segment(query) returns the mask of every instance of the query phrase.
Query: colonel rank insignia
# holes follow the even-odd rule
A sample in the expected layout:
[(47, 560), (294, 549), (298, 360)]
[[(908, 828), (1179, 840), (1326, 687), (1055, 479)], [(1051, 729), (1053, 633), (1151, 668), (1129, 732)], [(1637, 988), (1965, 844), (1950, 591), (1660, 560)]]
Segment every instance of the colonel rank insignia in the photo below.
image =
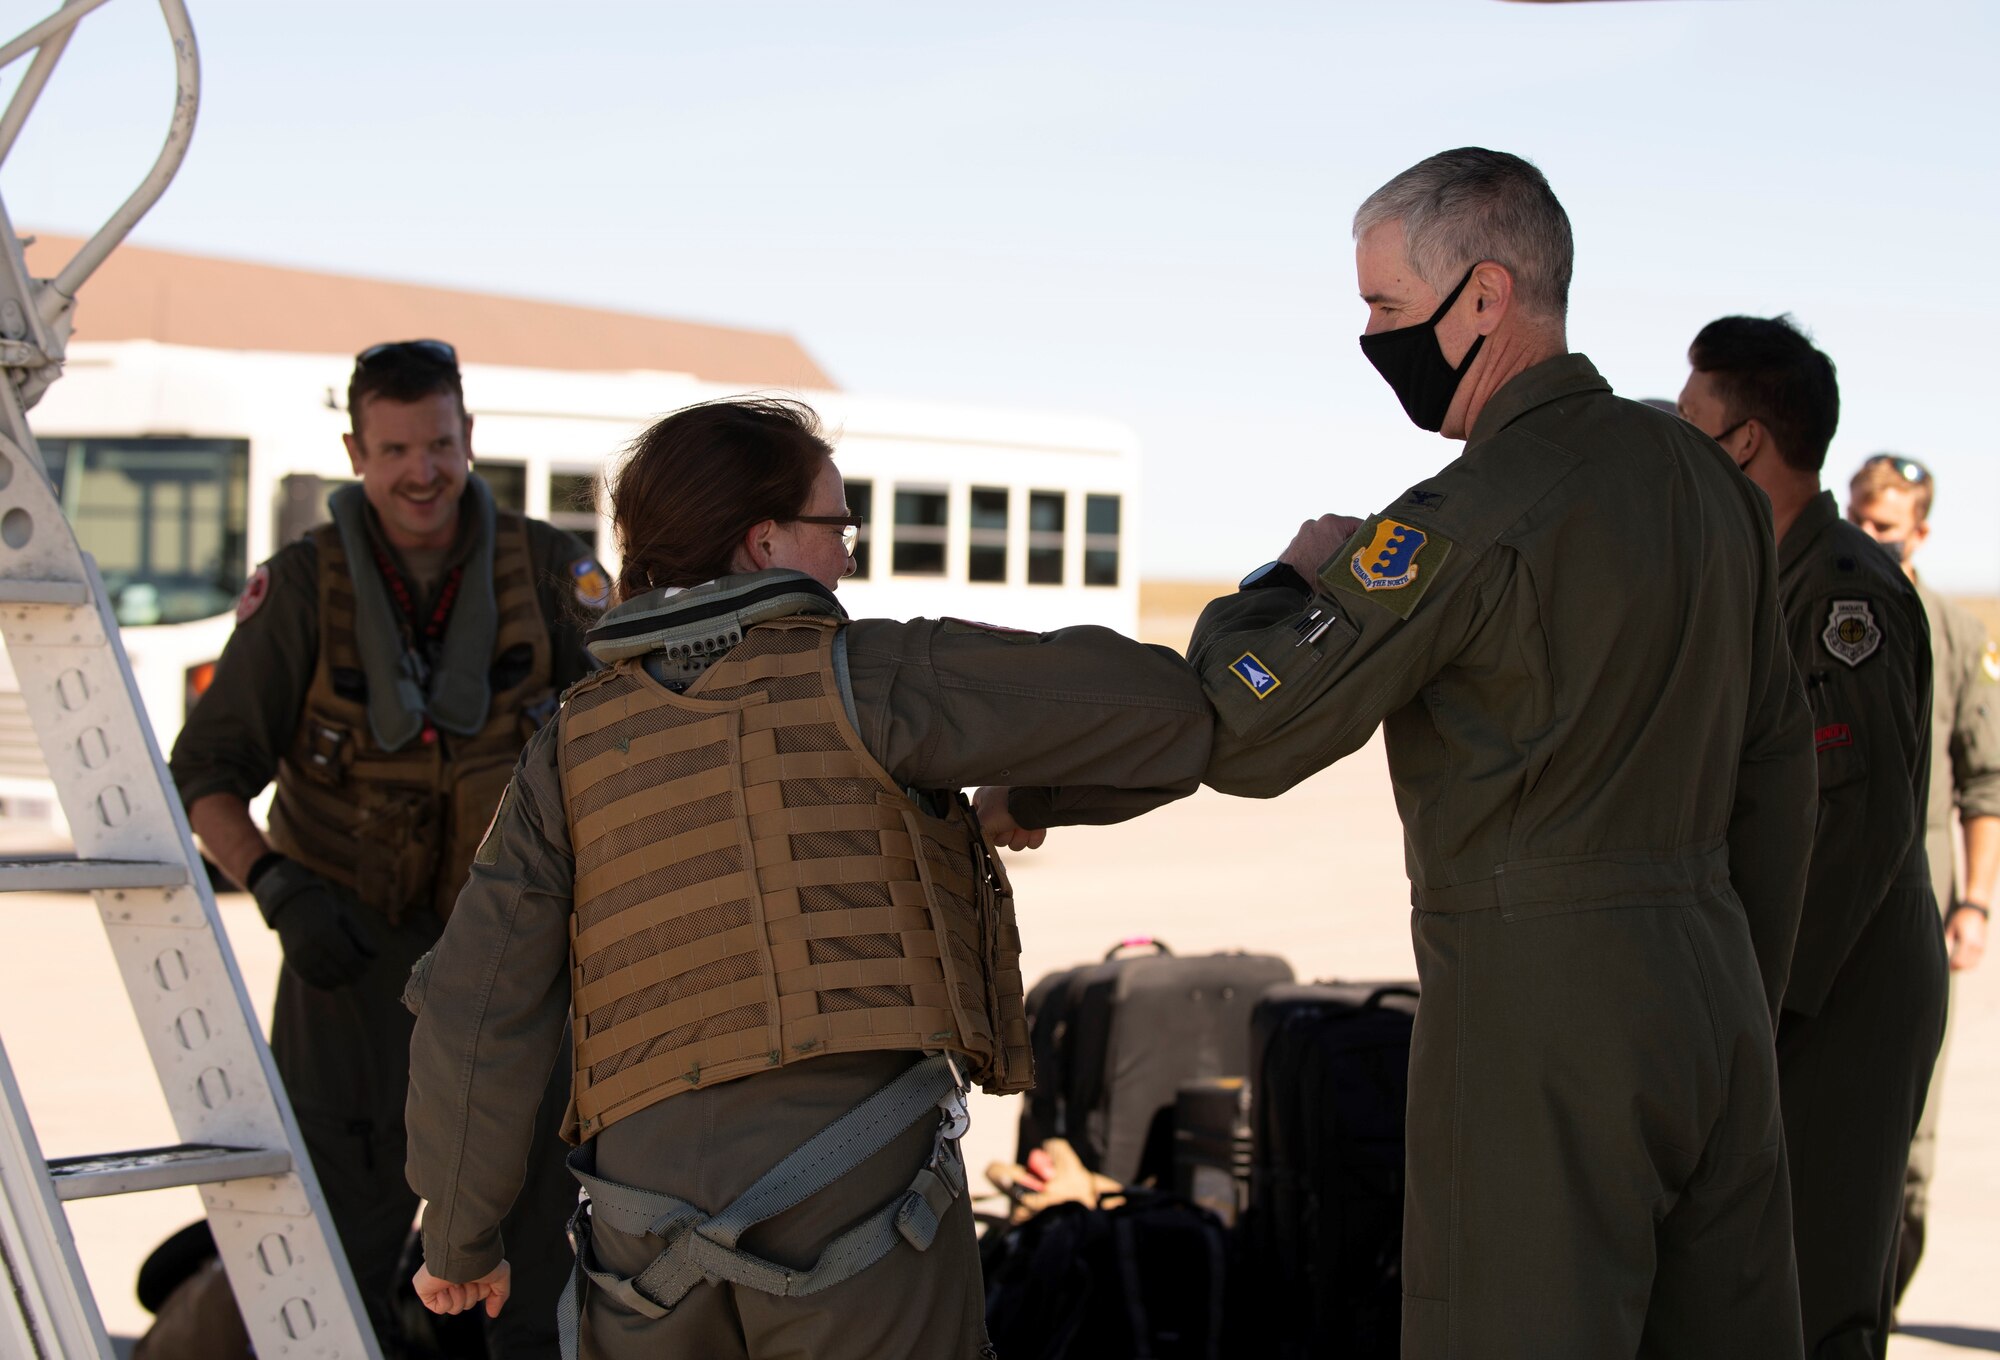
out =
[(1882, 641), (1882, 633), (1874, 618), (1870, 602), (1863, 600), (1836, 600), (1831, 603), (1829, 616), (1821, 637), (1824, 646), (1833, 655), (1851, 668), (1859, 665), (1878, 650)]
[(1374, 600), (1403, 618), (1407, 619), (1453, 547), (1442, 535), (1387, 517), (1367, 523), (1348, 545), (1359, 549), (1344, 557), (1338, 556), (1322, 571), (1322, 584)]

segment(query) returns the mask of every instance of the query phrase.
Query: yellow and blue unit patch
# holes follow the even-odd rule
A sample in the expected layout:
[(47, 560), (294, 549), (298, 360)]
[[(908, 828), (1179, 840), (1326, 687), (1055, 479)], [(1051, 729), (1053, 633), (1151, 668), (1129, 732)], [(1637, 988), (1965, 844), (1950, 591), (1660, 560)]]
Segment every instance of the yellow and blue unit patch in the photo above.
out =
[(1282, 683), (1271, 669), (1252, 653), (1247, 652), (1228, 668), (1251, 690), (1258, 700), (1266, 698)]
[(573, 562), (570, 567), (576, 597), (579, 603), (588, 609), (601, 610), (609, 603), (611, 589), (609, 579), (593, 557), (583, 557)]
[(1370, 599), (1406, 620), (1452, 551), (1452, 542), (1436, 532), (1386, 516), (1370, 520), (1322, 570), (1321, 585)]
[(1350, 559), (1350, 567), (1357, 581), (1368, 591), (1403, 589), (1418, 577), (1420, 569), (1417, 556), (1429, 537), (1424, 531), (1391, 519), (1380, 520), (1368, 544)]

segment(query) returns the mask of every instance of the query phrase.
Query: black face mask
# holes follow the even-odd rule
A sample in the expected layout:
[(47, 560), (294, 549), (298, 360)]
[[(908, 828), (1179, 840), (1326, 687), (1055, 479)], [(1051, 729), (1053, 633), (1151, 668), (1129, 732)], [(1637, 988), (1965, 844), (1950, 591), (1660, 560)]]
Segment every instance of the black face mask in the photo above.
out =
[(1439, 432), (1457, 387), (1479, 352), (1486, 336), (1478, 336), (1455, 370), (1445, 359), (1434, 332), (1469, 282), (1476, 262), (1425, 323), (1359, 337), (1362, 351), (1395, 392), (1412, 422), (1424, 431)]

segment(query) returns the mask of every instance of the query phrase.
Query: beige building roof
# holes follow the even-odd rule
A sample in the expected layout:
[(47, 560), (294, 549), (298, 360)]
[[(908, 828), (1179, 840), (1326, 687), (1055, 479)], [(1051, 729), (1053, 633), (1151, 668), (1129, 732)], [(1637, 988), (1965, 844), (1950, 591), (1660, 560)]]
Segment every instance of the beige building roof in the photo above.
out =
[[(382, 340), (433, 337), (451, 341), (466, 362), (570, 370), (683, 372), (714, 382), (757, 387), (833, 389), (835, 383), (797, 341), (788, 335), (192, 255), (124, 244), (83, 287), (76, 315), (75, 338), (96, 341), (143, 339), (207, 348), (349, 354)], [(26, 254), (32, 274), (52, 276), (82, 243), (74, 238), (42, 233)]]

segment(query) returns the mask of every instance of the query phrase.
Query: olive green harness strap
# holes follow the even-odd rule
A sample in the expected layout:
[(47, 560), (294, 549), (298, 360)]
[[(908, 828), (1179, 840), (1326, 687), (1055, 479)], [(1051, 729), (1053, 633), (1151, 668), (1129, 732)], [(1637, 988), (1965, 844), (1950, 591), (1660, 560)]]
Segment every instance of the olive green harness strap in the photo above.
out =
[[(601, 1289), (628, 1309), (650, 1318), (665, 1317), (697, 1284), (729, 1282), (784, 1297), (803, 1297), (845, 1281), (879, 1260), (903, 1240), (920, 1251), (928, 1249), (951, 1202), (965, 1191), (965, 1176), (956, 1141), (966, 1122), (961, 1087), (949, 1058), (937, 1054), (919, 1062), (781, 1160), (718, 1214), (711, 1215), (679, 1198), (606, 1180), (594, 1174), (594, 1146), (588, 1143), (569, 1154), (568, 1165), (589, 1196), (571, 1220), (577, 1262), (558, 1310), (559, 1339), (565, 1360), (575, 1360), (584, 1286)], [(941, 1113), (934, 1155), (901, 1194), (829, 1242), (811, 1268), (799, 1272), (741, 1250), (736, 1244), (746, 1230), (795, 1206), (857, 1168), (932, 1109)], [(628, 1277), (595, 1269), (589, 1241), (593, 1221), (634, 1236), (658, 1237), (664, 1250), (637, 1275)]]

